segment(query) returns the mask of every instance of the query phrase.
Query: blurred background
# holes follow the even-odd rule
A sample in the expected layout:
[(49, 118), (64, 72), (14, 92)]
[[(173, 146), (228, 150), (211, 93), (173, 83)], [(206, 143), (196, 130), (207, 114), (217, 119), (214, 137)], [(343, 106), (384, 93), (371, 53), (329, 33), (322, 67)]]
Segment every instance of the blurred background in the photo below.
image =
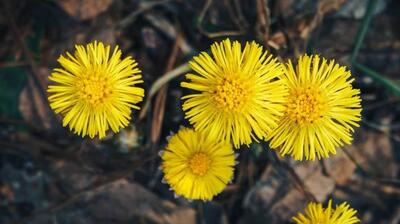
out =
[[(400, 182), (399, 178), (400, 104), (400, 1), (392, 0), (159, 0), (0, 0), (0, 223), (90, 223), (182, 223), (187, 224), (202, 223), (291, 223), (291, 217), (305, 208), (307, 202), (314, 200), (325, 203), (332, 197), (335, 203), (347, 201), (357, 210), (362, 223), (400, 223)], [(280, 158), (263, 143), (251, 145), (250, 149), (241, 148), (233, 183), (211, 202), (191, 202), (175, 196), (162, 181), (158, 151), (164, 148), (169, 131), (177, 132), (180, 125), (188, 125), (183, 116), (180, 97), (184, 94), (179, 85), (188, 69), (186, 62), (194, 55), (209, 48), (210, 44), (228, 37), (242, 42), (255, 40), (282, 60), (293, 59), (304, 53), (314, 53), (335, 60), (351, 69), (356, 80), (354, 85), (362, 91), (363, 120), (355, 135), (353, 144), (340, 149), (336, 156), (317, 162), (296, 163), (288, 158)], [(138, 62), (143, 72), (146, 100), (140, 104), (142, 110), (133, 112), (133, 123), (117, 135), (109, 134), (104, 141), (89, 141), (73, 135), (60, 125), (60, 118), (49, 109), (46, 90), (51, 69), (58, 67), (57, 58), (66, 51), (73, 52), (75, 44), (84, 44), (97, 39), (113, 46), (118, 45), (122, 48), (125, 56), (132, 55)]]

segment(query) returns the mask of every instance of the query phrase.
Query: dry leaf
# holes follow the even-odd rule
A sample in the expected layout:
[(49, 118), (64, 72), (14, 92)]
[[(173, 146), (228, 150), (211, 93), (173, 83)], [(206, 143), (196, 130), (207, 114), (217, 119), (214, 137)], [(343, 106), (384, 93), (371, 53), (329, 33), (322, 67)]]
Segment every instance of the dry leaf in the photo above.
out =
[(124, 179), (120, 179), (111, 183), (101, 186), (90, 191), (77, 200), (72, 204), (58, 209), (53, 213), (44, 213), (34, 217), (30, 222), (34, 224), (53, 223), (56, 216), (58, 220), (67, 220), (71, 223), (95, 223), (99, 224), (118, 223), (142, 223), (165, 224), (196, 224), (196, 214), (195, 210), (189, 207), (182, 206), (178, 206), (169, 201), (161, 199), (145, 188), (138, 184), (130, 182)]
[(254, 223), (257, 219), (257, 223), (262, 223), (279, 224), (290, 219), (294, 215), (296, 214), (299, 209), (303, 208), (307, 201), (306, 197), (298, 189), (291, 187), (289, 182), (284, 178), (282, 179), (275, 175), (269, 179), (269, 181), (260, 186), (254, 187), (246, 196), (244, 200), (244, 207), (251, 211), (249, 215), (245, 216), (239, 223)]
[(51, 130), (56, 131), (61, 129), (61, 126), (56, 119), (54, 114), (51, 110), (46, 96), (44, 91), (45, 91), (47, 84), (47, 78), (49, 74), (49, 70), (46, 68), (39, 68), (37, 76), (39, 79), (40, 84), (34, 82), (32, 76), (28, 76), (28, 82), (26, 87), (21, 91), (19, 99), (19, 109), (24, 119), (34, 127), (39, 130)]
[[(281, 223), (291, 219), (298, 211), (303, 209), (309, 200), (300, 189), (296, 188), (292, 182), (290, 182), (289, 173), (286, 172), (284, 176), (277, 173), (272, 172), (267, 182), (252, 189), (247, 195), (244, 201), (244, 207), (248, 208), (256, 216), (260, 216), (267, 223)], [(329, 194), (333, 192), (335, 185), (334, 180), (326, 176), (322, 173), (322, 169), (316, 162), (304, 162), (293, 166), (294, 170), (305, 186), (305, 190), (312, 194), (318, 201), (324, 201)], [(242, 222), (245, 223), (249, 221), (247, 216), (245, 221)], [(254, 219), (254, 217), (250, 217), (250, 221)]]
[(98, 15), (108, 9), (108, 8), (114, 0), (58, 0), (58, 4), (72, 17), (78, 20), (86, 20), (95, 18)]
[(322, 169), (317, 162), (305, 162), (301, 163), (294, 168), (295, 171), (303, 181), (305, 186), (310, 193), (315, 196), (317, 201), (325, 201), (327, 195), (331, 193), (335, 189), (335, 184), (334, 180), (326, 176), (322, 173)]
[(130, 220), (135, 217), (142, 217), (155, 223), (188, 224), (195, 223), (195, 211), (188, 207), (179, 207), (172, 203), (161, 199), (143, 187), (135, 183), (131, 183), (126, 180), (120, 180), (99, 188), (89, 194), (80, 202), (86, 204), (89, 211), (93, 216), (99, 219), (110, 219), (121, 222)]
[(342, 149), (338, 149), (337, 154), (329, 158), (324, 160), (324, 163), (326, 167), (326, 169), (330, 176), (336, 183), (340, 185), (344, 185), (354, 173), (356, 168), (356, 164), (344, 153)]
[(0, 184), (0, 196), (5, 198), (5, 199), (9, 201), (13, 201), (14, 199), (14, 193), (12, 188), (9, 184), (5, 183), (7, 184)]
[(364, 169), (371, 174), (380, 177), (391, 178), (395, 178), (397, 171), (397, 167), (394, 153), (391, 141), (387, 134), (369, 131), (361, 131), (359, 139), (357, 143), (352, 146), (348, 148), (348, 151), (361, 166)]

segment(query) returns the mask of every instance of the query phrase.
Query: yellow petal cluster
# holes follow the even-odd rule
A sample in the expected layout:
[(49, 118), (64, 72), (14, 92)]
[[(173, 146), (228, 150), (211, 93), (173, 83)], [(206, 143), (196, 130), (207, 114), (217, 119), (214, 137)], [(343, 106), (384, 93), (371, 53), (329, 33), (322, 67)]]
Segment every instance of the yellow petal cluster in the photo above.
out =
[(352, 88), (352, 82), (355, 80), (345, 66), (341, 66), (333, 60), (329, 61), (316, 55), (314, 56), (303, 55), (299, 59), (295, 68), (290, 60), (284, 70), (285, 72), (283, 78), (287, 83), (289, 90), (289, 96), (287, 101), (285, 114), (281, 119), (278, 126), (269, 135), (270, 143), (270, 147), (279, 151), (281, 155), (289, 154), (296, 160), (312, 160), (326, 158), (332, 154), (336, 154), (336, 149), (346, 144), (350, 144), (352, 140), (352, 135), (354, 128), (359, 126), (361, 107), (360, 90)]
[(185, 75), (187, 80), (181, 83), (182, 87), (195, 91), (195, 93), (184, 96), (183, 109), (187, 118), (197, 131), (205, 132), (215, 139), (232, 142), (235, 148), (239, 148), (242, 144), (249, 145), (253, 140), (257, 141), (266, 138), (269, 132), (275, 128), (285, 109), (284, 104), (288, 93), (285, 82), (281, 77), (283, 73), (283, 66), (270, 54), (264, 51), (262, 47), (254, 42), (248, 43), (242, 48), (239, 42), (226, 39), (220, 43), (216, 43), (211, 46), (211, 55), (204, 52), (190, 60), (190, 66), (197, 73)]
[(224, 189), (228, 182), (233, 178), (233, 174), (235, 162), (235, 156), (231, 144), (225, 141), (216, 141), (206, 134), (201, 132), (198, 132), (188, 128), (182, 128), (179, 132), (171, 137), (164, 151), (161, 156), (162, 160), (162, 169), (164, 173), (164, 179), (169, 184), (176, 194), (184, 197), (190, 199), (210, 200)]
[(48, 87), (50, 107), (58, 114), (63, 115), (63, 126), (68, 126), (71, 131), (83, 137), (88, 136), (93, 139), (96, 136), (102, 138), (106, 136), (106, 131), (110, 129), (114, 132), (118, 132), (120, 128), (127, 126), (131, 118), (131, 109), (140, 109), (136, 104), (142, 100), (144, 95), (144, 90), (136, 85), (143, 82), (139, 69), (135, 60), (130, 57), (121, 59), (122, 52), (116, 46), (112, 52), (109, 46), (105, 46), (100, 42), (89, 43), (86, 46), (76, 45), (74, 56), (67, 52), (66, 56), (62, 56), (57, 60), (61, 65), (61, 69), (56, 67), (49, 78), (52, 82)]
[(297, 216), (293, 217), (293, 221), (297, 224), (355, 224), (360, 222), (356, 215), (357, 211), (352, 208), (345, 202), (339, 205), (332, 209), (332, 200), (329, 200), (328, 206), (327, 208), (323, 208), (322, 204), (313, 202), (309, 203), (306, 209), (304, 214), (300, 213)]

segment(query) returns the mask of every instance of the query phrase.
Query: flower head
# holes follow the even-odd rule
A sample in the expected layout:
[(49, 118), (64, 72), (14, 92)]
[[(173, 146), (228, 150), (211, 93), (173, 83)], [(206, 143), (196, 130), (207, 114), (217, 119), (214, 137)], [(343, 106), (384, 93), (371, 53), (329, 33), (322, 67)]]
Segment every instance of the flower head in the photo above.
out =
[(360, 223), (360, 221), (356, 215), (357, 211), (353, 209), (345, 202), (339, 205), (334, 209), (332, 207), (332, 200), (329, 200), (328, 206), (325, 210), (322, 206), (322, 204), (316, 203), (309, 203), (304, 214), (299, 213), (296, 217), (293, 217), (293, 221), (298, 224), (351, 224)]
[(67, 52), (67, 58), (61, 55), (58, 60), (62, 68), (55, 68), (49, 78), (53, 83), (48, 88), (50, 107), (58, 114), (63, 115), (63, 127), (68, 126), (71, 131), (83, 137), (87, 135), (92, 138), (96, 136), (102, 138), (106, 136), (106, 132), (110, 127), (114, 132), (118, 132), (120, 128), (127, 126), (131, 117), (131, 108), (140, 109), (135, 104), (141, 101), (144, 95), (144, 90), (134, 85), (143, 82), (141, 78), (140, 72), (134, 59), (128, 57), (121, 60), (121, 51), (116, 47), (110, 55), (110, 46), (105, 46), (101, 43), (94, 42), (85, 46), (76, 45), (76, 50), (73, 56)]
[(199, 74), (186, 74), (187, 82), (182, 82), (181, 86), (198, 92), (183, 97), (184, 101), (183, 108), (187, 117), (196, 130), (207, 132), (211, 136), (216, 139), (232, 142), (237, 149), (243, 144), (249, 145), (254, 140), (265, 138), (268, 132), (277, 126), (280, 116), (283, 115), (285, 98), (287, 94), (287, 90), (283, 80), (279, 79), (283, 72), (281, 64), (270, 55), (263, 51), (262, 47), (254, 42), (246, 44), (242, 51), (239, 41), (232, 42), (228, 39), (220, 43), (216, 43), (211, 46), (212, 57), (204, 51), (190, 62), (191, 68)]
[(280, 150), (281, 155), (289, 154), (297, 160), (307, 159), (308, 160), (320, 159), (336, 153), (336, 148), (351, 143), (352, 139), (353, 127), (357, 127), (360, 120), (361, 107), (360, 102), (360, 90), (353, 88), (351, 84), (354, 80), (351, 76), (351, 73), (343, 66), (339, 65), (333, 61), (321, 60), (319, 56), (309, 56), (305, 55), (300, 57), (295, 70), (290, 60), (286, 67), (284, 79), (288, 82), (289, 95), (285, 113), (276, 129), (271, 132), (269, 136), (271, 148)]
[(164, 173), (164, 178), (174, 191), (178, 195), (191, 199), (211, 200), (213, 197), (221, 192), (232, 178), (235, 164), (235, 156), (231, 144), (224, 141), (216, 141), (208, 136), (201, 132), (197, 132), (192, 129), (186, 128), (182, 128), (179, 132), (171, 137), (165, 151), (162, 153), (162, 169)]

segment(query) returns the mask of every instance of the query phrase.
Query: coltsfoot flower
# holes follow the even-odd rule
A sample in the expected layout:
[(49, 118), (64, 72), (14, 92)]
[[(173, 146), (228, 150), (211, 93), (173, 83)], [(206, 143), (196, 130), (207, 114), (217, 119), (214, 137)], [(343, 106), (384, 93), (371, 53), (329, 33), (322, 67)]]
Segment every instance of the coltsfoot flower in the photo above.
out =
[(118, 132), (120, 128), (127, 126), (131, 118), (131, 109), (140, 109), (136, 104), (142, 100), (144, 95), (144, 89), (135, 85), (143, 82), (141, 75), (141, 71), (137, 68), (137, 64), (133, 58), (128, 57), (121, 59), (121, 51), (116, 46), (111, 55), (110, 46), (105, 46), (100, 42), (89, 43), (86, 46), (76, 45), (74, 56), (67, 52), (65, 57), (61, 55), (58, 61), (61, 65), (61, 69), (56, 67), (49, 78), (53, 83), (48, 86), (50, 107), (58, 114), (63, 115), (63, 127), (68, 126), (71, 131), (83, 137), (88, 135), (91, 139), (97, 136), (101, 139), (106, 136), (106, 131), (110, 129), (114, 132)]
[(162, 161), (162, 169), (164, 173), (164, 179), (177, 194), (191, 200), (210, 200), (222, 191), (233, 177), (235, 158), (234, 152), (231, 144), (225, 141), (216, 141), (205, 134), (188, 128), (182, 128), (179, 132), (170, 138), (165, 150), (161, 155)]
[(288, 82), (289, 95), (285, 113), (276, 129), (269, 134), (270, 144), (271, 148), (279, 150), (281, 155), (289, 154), (296, 160), (314, 160), (329, 157), (330, 154), (335, 154), (338, 147), (351, 143), (354, 127), (359, 127), (361, 108), (360, 101), (360, 90), (352, 88), (352, 82), (355, 80), (345, 66), (341, 66), (332, 60), (328, 62), (325, 58), (321, 60), (319, 56), (309, 56), (305, 55), (299, 58), (296, 68), (289, 62), (286, 67), (284, 79)]
[(339, 205), (332, 209), (332, 200), (329, 200), (328, 207), (323, 209), (322, 204), (313, 202), (309, 203), (305, 211), (305, 214), (300, 213), (295, 217), (293, 217), (293, 221), (297, 224), (355, 224), (360, 222), (356, 215), (357, 211), (352, 208), (345, 202)]
[(279, 79), (283, 72), (283, 66), (270, 54), (263, 52), (263, 48), (254, 42), (246, 43), (243, 50), (239, 42), (226, 39), (220, 43), (216, 43), (211, 46), (212, 57), (204, 51), (190, 62), (190, 66), (198, 74), (186, 74), (187, 82), (182, 82), (181, 86), (197, 92), (183, 97), (183, 109), (187, 118), (197, 131), (202, 131), (207, 133), (215, 139), (233, 142), (234, 147), (238, 148), (244, 144), (249, 145), (252, 141), (265, 138), (271, 130), (275, 128), (285, 108), (283, 104), (288, 94), (284, 79)]

